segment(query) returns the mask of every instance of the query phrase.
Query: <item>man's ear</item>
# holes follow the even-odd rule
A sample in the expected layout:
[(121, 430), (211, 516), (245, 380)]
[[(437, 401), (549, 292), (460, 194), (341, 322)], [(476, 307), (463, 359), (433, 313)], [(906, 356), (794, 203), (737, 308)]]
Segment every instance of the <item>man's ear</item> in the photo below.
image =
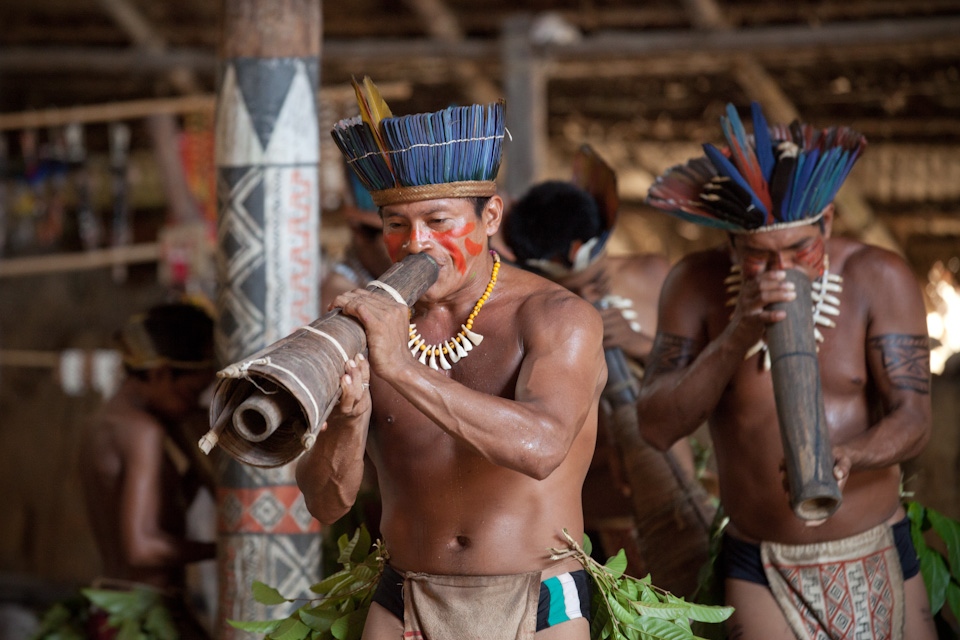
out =
[(834, 215), (835, 211), (834, 204), (830, 203), (824, 208), (823, 213), (822, 222), (823, 224), (822, 231), (824, 239), (830, 238), (832, 229), (832, 224), (834, 220)]
[(482, 223), (485, 228), (487, 237), (493, 236), (499, 228), (503, 220), (504, 204), (502, 198), (498, 195), (493, 195), (488, 200), (482, 213)]

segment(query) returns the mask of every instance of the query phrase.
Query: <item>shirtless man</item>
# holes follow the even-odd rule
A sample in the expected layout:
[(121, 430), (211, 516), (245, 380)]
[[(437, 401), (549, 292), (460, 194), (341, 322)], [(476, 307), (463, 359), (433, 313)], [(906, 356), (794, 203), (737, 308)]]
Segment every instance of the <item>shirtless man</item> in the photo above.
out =
[[(708, 419), (716, 454), (722, 503), (730, 518), (718, 573), (725, 576), (726, 602), (737, 609), (728, 623), (732, 639), (829, 638), (865, 637), (935, 638), (925, 590), (899, 497), (900, 463), (920, 453), (930, 431), (929, 365), (924, 306), (915, 279), (900, 257), (853, 240), (831, 237), (833, 207), (829, 204), (842, 182), (806, 186), (813, 196), (805, 208), (784, 213), (789, 203), (765, 169), (775, 216), (768, 217), (741, 191), (743, 206), (734, 217), (699, 194), (717, 193), (703, 187), (718, 170), (704, 158), (691, 161), (682, 169), (683, 183), (675, 182), (676, 168), (660, 178), (651, 190), (650, 203), (667, 212), (730, 230), (730, 245), (686, 257), (672, 269), (661, 295), (658, 333), (641, 394), (639, 413), (645, 438), (663, 450)], [(805, 522), (793, 514), (783, 491), (780, 466), (784, 458), (770, 374), (763, 365), (765, 352), (752, 349), (764, 336), (765, 327), (786, 317), (768, 304), (796, 299), (792, 285), (783, 281), (787, 268), (800, 270), (813, 280), (829, 281), (835, 300), (828, 301), (833, 323), (820, 323), (819, 363), (823, 397), (838, 481), (842, 489), (842, 506), (824, 522)], [(782, 130), (771, 132), (778, 166), (803, 147), (798, 138), (777, 147)], [(863, 147), (862, 137), (848, 130), (837, 130), (849, 140), (844, 146), (850, 166)], [(855, 575), (856, 566), (871, 566), (870, 560), (880, 563), (868, 582), (882, 597), (874, 598)], [(775, 597), (789, 575), (809, 602), (800, 605), (798, 597)], [(806, 560), (787, 567), (778, 554), (802, 556)], [(817, 597), (840, 602), (824, 613)], [(880, 536), (877, 550), (865, 539)], [(713, 180), (717, 188), (731, 182)]]
[[(548, 181), (535, 186), (511, 208), (504, 226), (504, 240), (514, 254), (518, 264), (547, 277), (593, 303), (600, 303), (604, 327), (604, 348), (618, 347), (633, 360), (643, 365), (651, 349), (656, 325), (656, 309), (659, 292), (669, 270), (669, 263), (661, 254), (643, 254), (628, 256), (610, 256), (604, 248), (604, 243), (612, 230), (612, 222), (607, 221), (590, 195), (570, 182)], [(575, 266), (577, 252), (594, 238), (603, 240), (592, 245), (592, 257)]]
[[(656, 254), (611, 257), (604, 246), (616, 222), (616, 211), (604, 212), (608, 199), (594, 195), (569, 182), (549, 181), (532, 187), (511, 209), (505, 219), (503, 236), (518, 264), (543, 275), (602, 308), (605, 349), (622, 349), (636, 377), (640, 377), (655, 336), (657, 299), (670, 266), (664, 256)], [(663, 503), (682, 496), (696, 482), (693, 452), (687, 439), (680, 439), (671, 448), (669, 456), (647, 449), (629, 476), (624, 472), (623, 449), (631, 445), (646, 450), (646, 446), (638, 437), (633, 443), (606, 420), (613, 419), (614, 410), (602, 411), (597, 449), (584, 489), (584, 509), (590, 535), (601, 558), (624, 546), (629, 560), (629, 571), (636, 575), (651, 574), (655, 583), (679, 595), (691, 595), (696, 588), (699, 566), (707, 560), (709, 524), (712, 516), (704, 494), (693, 501), (698, 505), (694, 510), (677, 508), (677, 503), (668, 506), (675, 514), (667, 523), (660, 520)], [(608, 385), (621, 386), (625, 383), (611, 373)], [(656, 518), (659, 526), (636, 528)], [(667, 539), (674, 543), (671, 549), (661, 548)], [(631, 491), (638, 491), (641, 484), (644, 489), (631, 499)], [(636, 430), (635, 417), (633, 423), (624, 428)], [(676, 470), (687, 477), (677, 479)]]
[[(484, 181), (469, 182), (474, 197), (445, 197), (464, 184), (433, 184), (406, 203), (382, 196), (399, 190), (372, 191), (384, 221), (384, 240), (393, 261), (415, 253), (428, 253), (440, 264), (439, 278), (411, 310), (358, 289), (340, 296), (333, 304), (365, 325), (369, 357), (350, 360), (342, 380), (343, 398), (317, 442), (298, 464), (297, 477), (309, 510), (323, 523), (333, 522), (350, 508), (361, 478), (365, 448), (377, 469), (383, 505), (382, 530), (390, 560), (365, 623), (364, 639), (395, 638), (421, 630), (426, 637), (521, 637), (521, 631), (544, 628), (537, 638), (586, 639), (589, 634), (589, 586), (576, 561), (551, 562), (547, 548), (567, 546), (561, 533), (565, 527), (576, 541), (582, 538), (581, 487), (594, 449), (598, 398), (605, 379), (600, 318), (588, 303), (539, 277), (498, 263), (487, 244), (501, 222), (503, 203), (492, 182), (499, 164), (499, 147)], [(461, 324), (484, 339), (447, 368), (432, 369), (411, 356), (411, 345), (444, 345), (454, 352), (453, 336), (464, 335)], [(431, 629), (422, 616), (424, 579), (430, 588), (455, 582), (464, 598), (454, 603), (440, 596), (440, 612), (426, 612), (441, 624)], [(482, 108), (488, 123), (503, 105)], [(401, 185), (418, 184), (401, 174)], [(566, 614), (560, 613), (557, 600), (566, 602)]]
[(189, 453), (194, 450), (195, 435), (184, 433), (180, 424), (199, 408), (198, 398), (214, 379), (212, 320), (200, 308), (186, 304), (162, 305), (133, 317), (117, 335), (127, 374), (117, 393), (105, 404), (89, 425), (80, 447), (81, 478), (87, 510), (103, 563), (105, 585), (146, 585), (168, 593), (184, 588), (185, 564), (215, 557), (215, 544), (186, 539), (186, 512), (200, 486), (213, 476), (194, 465)]

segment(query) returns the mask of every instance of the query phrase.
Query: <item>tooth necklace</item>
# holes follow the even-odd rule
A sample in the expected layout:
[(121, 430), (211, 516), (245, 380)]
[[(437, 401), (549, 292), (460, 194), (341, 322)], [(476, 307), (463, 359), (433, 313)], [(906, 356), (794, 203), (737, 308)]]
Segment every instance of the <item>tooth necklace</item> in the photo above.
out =
[[(815, 336), (818, 352), (820, 343), (824, 341), (824, 336), (817, 325), (825, 327), (836, 327), (836, 322), (827, 316), (840, 316), (840, 301), (837, 296), (842, 290), (842, 277), (838, 275), (829, 273), (829, 257), (824, 255), (824, 267), (822, 275), (812, 282), (811, 295), (813, 306), (813, 319)], [(727, 301), (726, 306), (732, 307), (736, 305), (739, 292), (742, 286), (742, 271), (740, 265), (731, 265), (730, 274), (725, 280), (726, 292), (731, 295)], [(761, 338), (745, 355), (745, 360), (762, 351), (764, 355), (764, 370), (769, 370), (771, 366), (770, 355), (765, 339)]]
[(415, 323), (411, 322), (409, 328), (410, 339), (408, 345), (414, 358), (419, 353), (418, 361), (422, 364), (430, 366), (434, 370), (451, 370), (451, 362), (455, 363), (466, 357), (475, 346), (479, 346), (483, 339), (482, 335), (472, 331), (473, 322), (482, 307), (489, 297), (497, 281), (497, 276), (500, 266), (500, 258), (496, 251), (491, 250), (494, 261), (491, 278), (483, 294), (477, 302), (458, 334), (441, 344), (427, 345), (417, 330)]

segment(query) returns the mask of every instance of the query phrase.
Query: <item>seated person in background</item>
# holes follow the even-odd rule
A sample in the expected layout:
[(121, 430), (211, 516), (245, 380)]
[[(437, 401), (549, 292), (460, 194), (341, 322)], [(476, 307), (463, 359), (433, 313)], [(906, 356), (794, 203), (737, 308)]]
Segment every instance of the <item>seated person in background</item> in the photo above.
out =
[(352, 171), (347, 168), (346, 172), (352, 195), (351, 202), (345, 203), (344, 212), (350, 235), (350, 241), (341, 260), (332, 266), (321, 284), (321, 309), (325, 311), (338, 294), (358, 288), (362, 288), (384, 272), (391, 266), (392, 262), (384, 244), (382, 234), (383, 222), (369, 194), (362, 186)]
[(183, 637), (193, 637), (202, 631), (183, 609), (182, 594), (186, 564), (215, 557), (216, 544), (186, 539), (186, 512), (201, 485), (213, 486), (212, 470), (203, 466), (195, 444), (197, 435), (186, 433), (180, 426), (195, 412), (200, 411), (199, 398), (214, 379), (213, 321), (201, 308), (188, 304), (167, 304), (133, 316), (117, 336), (127, 374), (116, 394), (109, 399), (89, 424), (80, 448), (81, 481), (88, 514), (103, 564), (103, 586), (109, 588), (152, 587), (171, 597), (167, 603)]

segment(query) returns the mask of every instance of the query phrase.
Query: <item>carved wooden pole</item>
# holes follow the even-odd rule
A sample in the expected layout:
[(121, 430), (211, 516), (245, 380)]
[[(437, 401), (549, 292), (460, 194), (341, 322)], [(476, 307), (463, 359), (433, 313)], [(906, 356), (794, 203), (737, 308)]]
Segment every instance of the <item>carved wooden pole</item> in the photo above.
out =
[[(218, 231), (219, 320), (216, 331), (217, 354), (222, 364), (238, 361), (316, 319), (318, 313), (319, 249), (319, 142), (317, 96), (321, 25), (320, 0), (224, 0), (222, 5), (221, 72), (216, 119), (216, 155), (219, 208)], [(219, 474), (219, 638), (248, 637), (225, 623), (226, 619), (259, 619), (282, 612), (267, 610), (251, 598), (251, 584), (255, 579), (276, 587), (287, 597), (306, 595), (309, 585), (319, 581), (320, 555), (319, 526), (305, 508), (290, 465), (274, 469), (255, 469), (225, 458)]]

